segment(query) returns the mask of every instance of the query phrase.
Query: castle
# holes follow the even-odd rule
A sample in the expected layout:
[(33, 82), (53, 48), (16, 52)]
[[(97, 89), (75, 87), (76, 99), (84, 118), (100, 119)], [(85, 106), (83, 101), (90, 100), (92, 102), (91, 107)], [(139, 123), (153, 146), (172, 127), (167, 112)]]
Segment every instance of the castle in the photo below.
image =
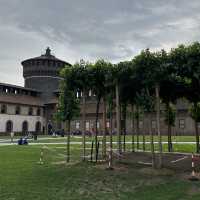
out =
[[(61, 78), (59, 75), (60, 70), (65, 67), (70, 66), (71, 64), (57, 58), (51, 54), (50, 48), (47, 48), (45, 54), (41, 55), (42, 56), (32, 58), (22, 61), (24, 82), (25, 82), (24, 87), (4, 83), (0, 83), (0, 134), (8, 134), (11, 132), (20, 133), (35, 132), (39, 134), (45, 134), (49, 133), (49, 127), (52, 127), (56, 130), (63, 129), (64, 125), (55, 121), (53, 116), (56, 111), (56, 107), (58, 103), (59, 91), (59, 82)], [(194, 135), (194, 128), (193, 121), (189, 115), (188, 110), (188, 103), (181, 100), (176, 105), (177, 109), (176, 126), (174, 130), (176, 130), (175, 134), (180, 135), (178, 134)], [(95, 97), (89, 92), (86, 99), (86, 112), (87, 110), (86, 118), (86, 122), (85, 126), (87, 131), (93, 131), (95, 119), (95, 105), (96, 107)], [(139, 132), (148, 134), (147, 118), (146, 120), (145, 116), (139, 120)], [(71, 124), (72, 131), (81, 131), (81, 118), (76, 118)], [(162, 114), (165, 108), (161, 108), (161, 133), (166, 134), (167, 132), (167, 127), (164, 122), (164, 118)], [(100, 118), (97, 126), (101, 131), (103, 122), (102, 121), (102, 104), (100, 107)], [(156, 129), (155, 113), (152, 113), (152, 130)], [(131, 119), (127, 119), (127, 133), (131, 132)], [(116, 127), (116, 121), (113, 119), (113, 127)], [(109, 127), (109, 122), (107, 122), (107, 127)]]

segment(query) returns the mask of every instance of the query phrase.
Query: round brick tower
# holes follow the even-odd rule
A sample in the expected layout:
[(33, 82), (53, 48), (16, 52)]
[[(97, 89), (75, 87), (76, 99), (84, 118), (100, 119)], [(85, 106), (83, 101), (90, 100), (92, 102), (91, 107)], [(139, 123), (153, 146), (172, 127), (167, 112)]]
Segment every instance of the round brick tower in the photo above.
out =
[(51, 54), (51, 51), (49, 47), (48, 47), (45, 54), (38, 57), (32, 58), (22, 61), (23, 71), (23, 76), (25, 80), (25, 87), (28, 88), (35, 89), (39, 91), (41, 91), (41, 96), (44, 103), (48, 103), (51, 99), (53, 96), (55, 91), (58, 90), (60, 77), (59, 74), (60, 70), (67, 65), (70, 66), (70, 64), (57, 58)]

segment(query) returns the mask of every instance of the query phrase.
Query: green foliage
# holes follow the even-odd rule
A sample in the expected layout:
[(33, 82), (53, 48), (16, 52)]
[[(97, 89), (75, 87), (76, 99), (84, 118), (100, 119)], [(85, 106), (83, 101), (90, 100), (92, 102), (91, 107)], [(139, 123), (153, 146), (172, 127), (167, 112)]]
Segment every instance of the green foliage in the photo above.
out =
[(190, 109), (190, 113), (192, 118), (197, 122), (200, 122), (200, 102), (193, 104)]
[(59, 101), (57, 109), (57, 113), (55, 114), (55, 118), (59, 121), (71, 121), (74, 117), (78, 116), (79, 110), (79, 101), (77, 97), (76, 96), (76, 89), (77, 83), (75, 78), (76, 76), (75, 69), (72, 65), (72, 67), (68, 67), (64, 68), (61, 72), (63, 79), (60, 84), (60, 90)]

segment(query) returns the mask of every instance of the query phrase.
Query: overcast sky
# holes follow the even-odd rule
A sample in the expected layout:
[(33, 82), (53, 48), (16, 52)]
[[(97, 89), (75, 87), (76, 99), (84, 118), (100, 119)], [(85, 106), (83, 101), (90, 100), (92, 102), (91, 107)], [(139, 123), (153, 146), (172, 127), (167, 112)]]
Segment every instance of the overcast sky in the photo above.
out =
[(157, 49), (165, 48), (167, 50), (181, 43), (186, 43), (200, 40), (200, 0), (116, 0), (0, 0), (0, 82), (4, 82), (12, 84), (23, 85), (21, 61), (28, 58), (38, 56), (43, 53), (47, 46), (50, 46), (54, 55), (73, 64), (73, 63), (82, 59), (93, 61), (99, 58), (103, 58), (110, 61), (115, 62), (131, 59), (144, 48)]

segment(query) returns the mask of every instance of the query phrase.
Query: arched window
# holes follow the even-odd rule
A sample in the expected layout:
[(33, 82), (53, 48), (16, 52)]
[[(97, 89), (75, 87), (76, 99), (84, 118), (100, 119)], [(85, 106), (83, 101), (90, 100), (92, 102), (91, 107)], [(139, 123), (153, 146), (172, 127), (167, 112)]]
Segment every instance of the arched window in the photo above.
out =
[(33, 108), (31, 106), (29, 109), (28, 115), (33, 115)]
[(6, 114), (7, 112), (7, 106), (3, 104), (1, 107), (1, 112), (2, 114)]
[(36, 132), (39, 133), (41, 132), (41, 122), (37, 121), (39, 122), (36, 122), (35, 129)]
[(9, 133), (13, 131), (13, 122), (9, 120), (9, 121), (6, 122), (6, 132)]
[(15, 114), (18, 115), (20, 114), (20, 109), (21, 111), (20, 106), (16, 106), (15, 110)]
[(25, 120), (22, 124), (22, 131), (23, 133), (28, 131), (28, 122), (26, 121)]
[(39, 107), (37, 110), (37, 116), (40, 116), (41, 115), (41, 111)]

